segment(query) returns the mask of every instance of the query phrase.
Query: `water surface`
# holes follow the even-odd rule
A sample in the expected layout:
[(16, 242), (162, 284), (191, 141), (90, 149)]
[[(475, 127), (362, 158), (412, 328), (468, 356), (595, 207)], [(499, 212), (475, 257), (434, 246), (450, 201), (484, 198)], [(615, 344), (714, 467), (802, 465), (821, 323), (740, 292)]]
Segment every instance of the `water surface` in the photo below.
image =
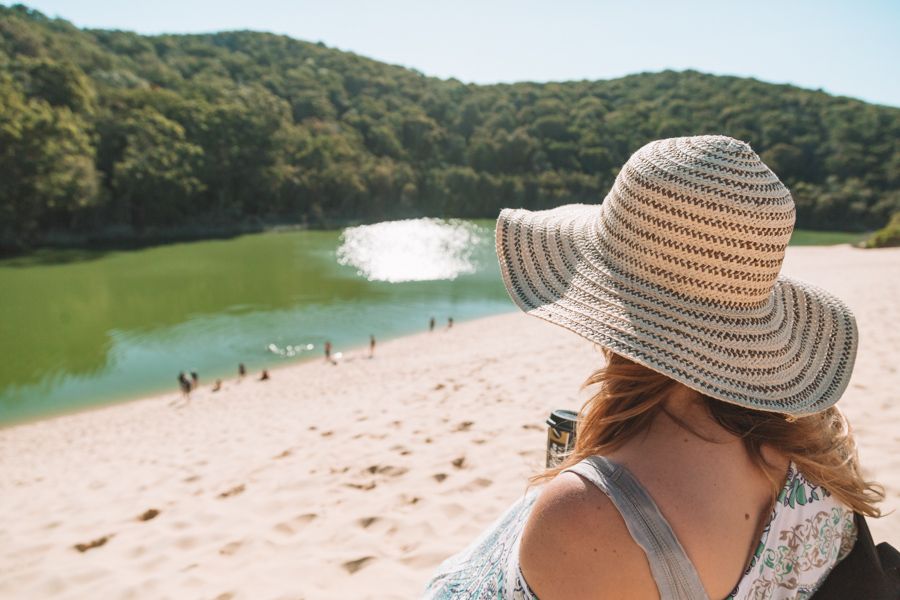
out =
[(175, 390), (178, 371), (198, 370), (202, 384), (236, 373), (239, 361), (252, 371), (288, 361), (322, 356), (324, 341), (331, 340), (337, 353), (368, 342), (370, 333), (380, 340), (426, 329), (433, 315), (442, 329), (450, 317), (462, 320), (514, 309), (503, 288), (494, 254), (492, 222), (421, 220), (357, 227), (344, 231), (303, 231), (250, 235), (228, 240), (183, 243), (129, 252), (49, 251), (0, 262), (0, 422), (7, 423), (164, 390)]

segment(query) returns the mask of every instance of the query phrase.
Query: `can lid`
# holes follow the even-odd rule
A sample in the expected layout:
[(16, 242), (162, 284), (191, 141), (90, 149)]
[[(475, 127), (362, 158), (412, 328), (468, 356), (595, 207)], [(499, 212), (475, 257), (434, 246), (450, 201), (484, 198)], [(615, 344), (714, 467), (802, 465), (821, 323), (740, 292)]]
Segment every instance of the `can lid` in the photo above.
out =
[(574, 432), (578, 415), (575, 411), (564, 409), (557, 409), (552, 412), (546, 422), (547, 426), (563, 431)]

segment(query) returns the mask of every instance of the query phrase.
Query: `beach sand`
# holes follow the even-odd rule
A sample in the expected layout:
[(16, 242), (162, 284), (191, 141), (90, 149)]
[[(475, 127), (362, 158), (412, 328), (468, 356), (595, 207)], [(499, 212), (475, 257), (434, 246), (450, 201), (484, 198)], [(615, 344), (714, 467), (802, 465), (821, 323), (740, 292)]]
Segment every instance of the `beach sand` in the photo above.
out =
[[(219, 393), (204, 385), (186, 405), (176, 393), (0, 430), (0, 598), (211, 598), (284, 599), (415, 598), (438, 562), (465, 546), (525, 490), (526, 479), (543, 466), (546, 433), (544, 422), (551, 408), (578, 408), (587, 396), (578, 386), (601, 361), (600, 353), (576, 335), (518, 312), (380, 343), (374, 360), (365, 359), (366, 350), (352, 350), (337, 367), (320, 360), (271, 370), (271, 381), (227, 380)], [(839, 247), (789, 248), (784, 272), (838, 293), (856, 313), (861, 333), (858, 361), (849, 387), (840, 404), (854, 426), (866, 475), (882, 480), (888, 491), (887, 511), (900, 505), (900, 251)], [(876, 539), (900, 545), (900, 514), (870, 523)]]

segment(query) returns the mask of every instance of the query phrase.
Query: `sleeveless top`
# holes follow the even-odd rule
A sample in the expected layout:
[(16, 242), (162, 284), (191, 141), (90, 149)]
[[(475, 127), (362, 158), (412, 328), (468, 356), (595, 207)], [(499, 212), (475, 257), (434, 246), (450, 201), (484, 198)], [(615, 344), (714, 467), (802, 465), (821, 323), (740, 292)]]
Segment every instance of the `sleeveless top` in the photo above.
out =
[[(808, 482), (791, 462), (786, 479), (748, 567), (727, 600), (806, 599), (814, 593), (834, 566), (850, 552), (856, 540), (856, 528), (852, 511), (838, 502), (825, 489)], [(645, 552), (662, 600), (709, 600), (697, 572), (668, 524), (647, 492), (625, 468), (599, 456), (591, 456), (564, 470), (579, 474), (606, 494), (620, 512), (633, 539)], [(519, 499), (468, 547), (443, 562), (425, 587), (424, 599), (464, 598), (468, 599), (537, 600), (537, 596), (529, 587), (520, 569), (518, 557), (521, 534), (540, 489), (532, 489)]]

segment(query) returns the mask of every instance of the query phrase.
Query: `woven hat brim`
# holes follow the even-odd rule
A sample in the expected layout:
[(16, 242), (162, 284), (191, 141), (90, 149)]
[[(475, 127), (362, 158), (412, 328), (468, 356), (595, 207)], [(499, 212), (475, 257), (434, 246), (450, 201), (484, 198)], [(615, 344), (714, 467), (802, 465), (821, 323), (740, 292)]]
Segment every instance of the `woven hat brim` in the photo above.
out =
[(501, 212), (496, 229), (496, 249), (504, 283), (512, 300), (525, 312), (568, 329), (593, 342), (716, 399), (754, 409), (800, 416), (825, 410), (840, 398), (849, 382), (858, 346), (858, 332), (854, 315), (839, 298), (815, 286), (779, 275), (766, 302), (751, 308), (721, 306), (678, 295), (620, 270), (597, 242), (595, 225), (601, 218), (601, 205), (569, 205), (550, 210), (505, 209)]

